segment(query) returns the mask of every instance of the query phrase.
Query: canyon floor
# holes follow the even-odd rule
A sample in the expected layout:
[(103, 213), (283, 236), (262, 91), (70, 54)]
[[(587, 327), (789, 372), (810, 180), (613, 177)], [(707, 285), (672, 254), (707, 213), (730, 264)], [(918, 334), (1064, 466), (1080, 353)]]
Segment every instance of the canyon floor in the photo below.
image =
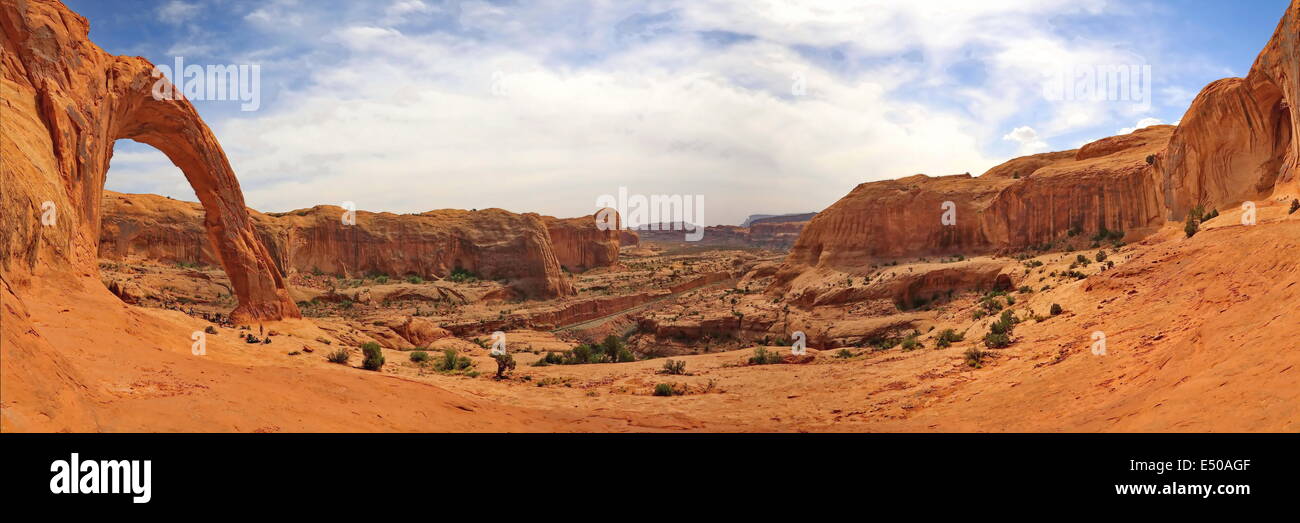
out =
[[(7, 339), (27, 339), (10, 350), (31, 363), (9, 377), (32, 382), (5, 396), (5, 431), (894, 431), (1300, 431), (1300, 257), (1300, 213), (1290, 214), (1280, 201), (1260, 205), (1258, 226), (1241, 225), (1237, 213), (1225, 211), (1190, 238), (1174, 223), (1134, 244), (1106, 238), (1079, 238), (1050, 249), (995, 257), (903, 260), (860, 274), (820, 273), (797, 283), (821, 296), (852, 297), (813, 305), (764, 293), (781, 253), (650, 244), (624, 248), (619, 266), (570, 275), (579, 295), (541, 303), (491, 299), (500, 284), (467, 278), (432, 282), (294, 274), (289, 278), (305, 319), (238, 326), (218, 316), (234, 306), (221, 269), (131, 261), (101, 261), (103, 292), (68, 287), (57, 280), (43, 283), (42, 300), (15, 303), (43, 334), (6, 332)], [(594, 343), (619, 336), (636, 358), (631, 362), (536, 365), (550, 353), (555, 362), (580, 344)], [(518, 367), (500, 380), (489, 352), (494, 330), (502, 330)], [(1017, 319), (1006, 348), (987, 349), (984, 338), (1005, 309)], [(386, 362), (381, 371), (363, 370), (359, 344), (380, 341)], [(950, 282), (954, 288), (904, 300), (893, 289), (915, 289), (918, 282)], [(442, 326), (417, 345), (406, 340), (414, 317)], [(784, 332), (807, 331), (807, 356), (794, 357)], [(447, 350), (473, 363), (462, 369), (438, 370)], [(207, 330), (205, 355), (192, 354), (192, 332)], [(345, 365), (326, 358), (341, 347), (351, 354)], [(962, 337), (941, 348), (940, 335), (949, 329)], [(1000, 291), (987, 274), (1014, 276)], [(678, 375), (664, 370), (668, 361), (685, 363)], [(1105, 335), (1105, 354), (1098, 353), (1094, 331)], [(428, 354), (428, 362), (411, 361), (416, 351)], [(756, 352), (776, 355), (756, 364)]]

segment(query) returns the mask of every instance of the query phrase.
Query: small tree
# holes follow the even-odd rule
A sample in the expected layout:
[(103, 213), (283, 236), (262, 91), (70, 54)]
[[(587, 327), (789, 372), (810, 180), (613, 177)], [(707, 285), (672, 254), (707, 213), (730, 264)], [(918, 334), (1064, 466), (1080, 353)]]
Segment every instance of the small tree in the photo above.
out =
[(497, 364), (497, 368), (496, 379), (504, 379), (507, 373), (515, 369), (516, 367), (516, 362), (511, 354), (503, 352), (503, 353), (491, 355)]

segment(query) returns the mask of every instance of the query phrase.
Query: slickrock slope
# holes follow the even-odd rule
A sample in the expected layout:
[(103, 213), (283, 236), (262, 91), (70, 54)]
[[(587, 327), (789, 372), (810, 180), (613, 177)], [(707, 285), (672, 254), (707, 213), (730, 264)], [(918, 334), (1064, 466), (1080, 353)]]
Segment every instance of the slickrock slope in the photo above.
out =
[[(416, 276), (427, 279), (444, 278), (458, 268), (488, 279), (508, 279), (519, 295), (536, 298), (551, 298), (575, 294), (572, 286), (563, 275), (543, 218), (535, 214), (517, 214), (498, 209), (473, 211), (441, 210), (409, 215), (357, 211), (355, 225), (343, 224), (344, 208), (330, 206), (319, 206), (287, 213), (265, 214), (249, 210), (256, 234), (267, 247), (277, 267), (287, 273), (319, 272), (352, 276), (379, 273), (395, 277)], [(202, 209), (198, 204), (152, 195), (129, 195), (106, 192), (104, 200), (104, 225), (100, 237), (100, 256), (115, 260), (141, 258), (173, 262), (212, 264), (215, 258), (209, 246), (203, 242), (199, 219)], [(613, 244), (613, 260), (617, 261), (617, 244)]]
[[(74, 278), (87, 282), (87, 292), (104, 292), (95, 282), (100, 205), (106, 172), (116, 139), (132, 139), (157, 147), (182, 170), (203, 204), (205, 232), (221, 264), (226, 268), (240, 302), (233, 315), (249, 319), (275, 319), (300, 316), (287, 294), (281, 275), (253, 229), (238, 182), (217, 140), (187, 100), (157, 100), (151, 95), (156, 81), (151, 64), (142, 58), (111, 56), (88, 40), (88, 22), (58, 2), (47, 0), (0, 0), (0, 45), (3, 49), (3, 117), (0, 122), (4, 185), (0, 213), (0, 258), (5, 280), (19, 298), (38, 291), (39, 279)], [(42, 215), (56, 217), (53, 224), (43, 226)]]
[[(569, 271), (580, 272), (593, 268), (614, 266), (618, 264), (618, 256), (622, 238), (617, 222), (608, 230), (602, 230), (597, 227), (597, 214), (589, 216), (565, 219), (543, 216), (544, 220), (560, 265)], [(610, 208), (607, 212), (614, 212), (617, 217), (616, 211)]]

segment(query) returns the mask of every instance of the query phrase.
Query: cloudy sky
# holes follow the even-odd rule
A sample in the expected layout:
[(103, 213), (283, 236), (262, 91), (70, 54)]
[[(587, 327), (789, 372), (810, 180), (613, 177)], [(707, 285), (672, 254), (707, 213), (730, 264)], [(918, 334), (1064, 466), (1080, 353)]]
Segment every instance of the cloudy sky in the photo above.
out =
[[(706, 224), (736, 224), (752, 213), (806, 212), (825, 208), (861, 182), (916, 174), (978, 173), (1013, 156), (1067, 148), (1149, 124), (1178, 121), (1201, 86), (1218, 78), (1243, 75), (1274, 30), (1287, 2), (1080, 0), (681, 0), (535, 1), (429, 0), (64, 0), (91, 21), (91, 38), (111, 53), (143, 56), (158, 64), (257, 64), (261, 68), (260, 108), (241, 112), (239, 100), (194, 102), (223, 144), (252, 207), (274, 212), (350, 200), (366, 211), (416, 212), (440, 208), (500, 208), (568, 217), (592, 213), (598, 196), (618, 193), (704, 195)], [(107, 182), (112, 191), (157, 193), (193, 201), (193, 191), (161, 153), (131, 141), (119, 141)], [(1054, 78), (1110, 66), (1151, 67), (1151, 97), (1092, 101), (1062, 98)]]

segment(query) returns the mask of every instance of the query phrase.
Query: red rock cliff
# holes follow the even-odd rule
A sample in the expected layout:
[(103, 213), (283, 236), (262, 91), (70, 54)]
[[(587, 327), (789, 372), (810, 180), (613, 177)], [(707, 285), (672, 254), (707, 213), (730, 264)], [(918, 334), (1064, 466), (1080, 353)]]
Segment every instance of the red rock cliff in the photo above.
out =
[[(543, 218), (535, 214), (517, 214), (498, 209), (472, 211), (442, 210), (403, 215), (357, 211), (355, 225), (343, 224), (343, 207), (319, 206), (275, 215), (250, 211), (255, 231), (279, 269), (287, 273), (320, 271), (332, 274), (356, 275), (378, 273), (399, 277), (413, 275), (425, 278), (442, 278), (459, 268), (489, 279), (508, 279), (521, 295), (538, 298), (550, 298), (575, 294), (570, 282), (563, 276)], [(155, 195), (130, 195), (106, 192), (104, 200), (104, 226), (100, 236), (100, 255), (111, 260), (136, 257), (173, 262), (215, 264), (215, 254), (202, 239), (201, 206)]]
[[(1059, 239), (1074, 227), (1089, 235), (1104, 228), (1140, 237), (1168, 220), (1179, 220), (1191, 207), (1221, 208), (1271, 196), (1281, 183), (1296, 180), (1300, 153), (1295, 105), (1300, 97), (1300, 57), (1296, 54), (1300, 32), (1300, 0), (1293, 0), (1275, 33), (1246, 78), (1225, 79), (1210, 84), (1197, 97), (1177, 128), (1160, 125), (1091, 143), (1078, 150), (1036, 155), (1011, 160), (974, 179), (968, 175), (933, 178), (922, 175), (863, 184), (815, 217), (802, 232), (780, 272), (772, 291), (783, 292), (792, 280), (812, 266), (848, 270), (884, 260), (935, 255), (972, 254), (1019, 250)], [(952, 202), (956, 221), (950, 226), (941, 222), (943, 202)]]
[(1189, 209), (1199, 204), (1216, 208), (1269, 197), (1277, 183), (1295, 180), (1300, 153), (1300, 143), (1294, 139), (1300, 129), (1295, 112), (1300, 99), (1300, 56), (1297, 48), (1300, 37), (1300, 2), (1292, 1), (1273, 36), (1245, 78), (1228, 78), (1211, 83), (1195, 99), (1171, 139), (1168, 149), (1158, 156), (1158, 166), (1163, 176), (1163, 202), (1167, 209), (1166, 218), (1180, 220)]
[(573, 272), (579, 272), (598, 267), (607, 267), (617, 265), (622, 236), (617, 226), (608, 230), (601, 230), (597, 225), (597, 214), (589, 216), (566, 219), (543, 217), (557, 257), (561, 266)]
[[(103, 186), (115, 139), (131, 139), (157, 147), (181, 169), (202, 203), (205, 234), (219, 262), (225, 267), (240, 302), (233, 314), (240, 319), (275, 319), (300, 316), (270, 255), (256, 234), (237, 180), (218, 141), (187, 100), (155, 100), (153, 66), (143, 58), (112, 56), (88, 40), (88, 21), (54, 0), (0, 0), (0, 45), (3, 49), (3, 115), (0, 119), (4, 190), (0, 200), (0, 261), (4, 279), (20, 297), (42, 278), (95, 278)], [(40, 218), (53, 208), (54, 224), (45, 226)], [(89, 285), (89, 293), (103, 286)]]

